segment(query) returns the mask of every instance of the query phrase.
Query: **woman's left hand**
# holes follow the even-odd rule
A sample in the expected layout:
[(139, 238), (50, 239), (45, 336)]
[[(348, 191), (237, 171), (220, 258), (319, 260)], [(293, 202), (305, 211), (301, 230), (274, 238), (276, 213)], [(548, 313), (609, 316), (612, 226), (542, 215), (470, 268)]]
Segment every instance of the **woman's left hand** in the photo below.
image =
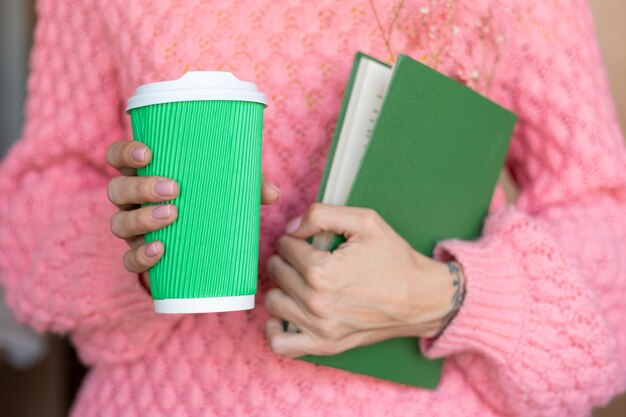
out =
[[(313, 203), (303, 217), (295, 219), (287, 226), (287, 234), (280, 237), (277, 243), (277, 254), (269, 258), (267, 268), (271, 279), (279, 286), (268, 291), (265, 300), (265, 306), (271, 315), (266, 324), (265, 330), (273, 352), (294, 358), (306, 354), (333, 355), (358, 346), (371, 344), (386, 339), (405, 336), (433, 337), (457, 308), (465, 285), (459, 266), (434, 260), (417, 252), (372, 209)], [(317, 250), (304, 239), (323, 231), (344, 235), (347, 240), (332, 252)], [(298, 333), (284, 332), (282, 318), (301, 329)]]

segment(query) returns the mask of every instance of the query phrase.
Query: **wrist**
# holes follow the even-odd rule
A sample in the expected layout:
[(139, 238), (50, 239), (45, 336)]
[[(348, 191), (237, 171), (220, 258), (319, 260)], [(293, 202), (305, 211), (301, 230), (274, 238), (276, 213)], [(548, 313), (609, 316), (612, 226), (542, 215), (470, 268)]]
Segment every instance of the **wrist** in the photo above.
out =
[(415, 250), (415, 262), (412, 277), (407, 281), (412, 284), (406, 289), (405, 302), (401, 303), (404, 307), (400, 314), (403, 319), (398, 327), (397, 336), (413, 336), (423, 338), (430, 338), (438, 336), (455, 317), (461, 306), (465, 293), (465, 278), (461, 266), (456, 261), (446, 262), (427, 257)]
[(444, 262), (429, 258), (425, 258), (428, 266), (421, 268), (421, 274), (424, 278), (424, 283), (419, 290), (423, 295), (419, 297), (422, 301), (422, 305), (415, 309), (418, 313), (414, 317), (414, 327), (416, 336), (431, 338), (439, 336), (456, 315), (460, 308), (465, 294), (465, 278), (461, 266), (455, 261)]
[(452, 281), (448, 293), (449, 297), (447, 305), (447, 312), (441, 319), (438, 329), (434, 333), (433, 337), (438, 337), (445, 329), (454, 318), (460, 309), (464, 299), (466, 287), (466, 280), (461, 267), (460, 264), (455, 261), (447, 261), (445, 263), (449, 277)]

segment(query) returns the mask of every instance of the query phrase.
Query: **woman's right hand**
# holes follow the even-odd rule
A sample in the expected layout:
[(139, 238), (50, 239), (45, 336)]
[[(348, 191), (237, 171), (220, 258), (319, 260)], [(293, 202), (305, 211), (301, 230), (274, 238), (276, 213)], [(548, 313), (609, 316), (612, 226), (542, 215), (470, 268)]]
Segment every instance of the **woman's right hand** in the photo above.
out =
[[(163, 242), (155, 241), (145, 245), (144, 234), (164, 227), (172, 223), (177, 218), (177, 210), (174, 204), (167, 204), (141, 207), (140, 203), (155, 202), (162, 202), (174, 199), (177, 195), (179, 190), (178, 184), (172, 179), (154, 176), (137, 176), (136, 169), (147, 165), (151, 158), (151, 151), (146, 145), (137, 141), (120, 140), (110, 145), (106, 154), (107, 163), (118, 170), (122, 175), (114, 178), (108, 183), (108, 199), (120, 209), (110, 219), (111, 232), (116, 236), (126, 241), (130, 248), (125, 254), (123, 260), (125, 268), (131, 272), (139, 273), (145, 288), (149, 289), (148, 269), (155, 265), (165, 252)], [(263, 174), (262, 179), (262, 204), (271, 204), (279, 198), (280, 192), (275, 186), (271, 185)]]

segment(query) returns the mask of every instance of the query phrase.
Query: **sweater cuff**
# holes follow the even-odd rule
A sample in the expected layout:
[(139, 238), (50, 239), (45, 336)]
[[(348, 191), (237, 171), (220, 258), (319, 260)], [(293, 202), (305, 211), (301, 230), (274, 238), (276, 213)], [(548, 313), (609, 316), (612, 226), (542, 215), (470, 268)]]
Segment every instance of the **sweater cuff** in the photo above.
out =
[[(91, 277), (82, 284), (89, 294), (78, 302), (92, 304), (82, 306), (79, 311), (90, 311), (101, 314), (107, 320), (123, 317), (127, 320), (129, 314), (135, 314), (139, 313), (150, 316), (154, 319), (164, 318), (162, 314), (155, 314), (151, 296), (141, 283), (139, 274), (127, 271), (123, 264), (123, 256), (129, 248), (125, 242), (112, 234), (109, 224), (109, 219), (118, 209), (111, 204), (101, 200), (105, 199), (102, 193), (96, 193), (84, 213), (85, 219), (80, 219), (83, 229), (70, 246), (70, 252), (74, 254), (80, 253), (78, 248), (83, 247), (83, 256), (88, 258), (89, 262), (85, 262), (84, 266), (88, 266), (84, 276)], [(89, 247), (94, 253), (89, 253)]]
[[(155, 312), (152, 297), (142, 283), (139, 274), (129, 272), (124, 268), (122, 260), (124, 254), (128, 249), (126, 243), (112, 234), (107, 221), (115, 211), (116, 207), (100, 201), (103, 194), (99, 193), (94, 198), (90, 212), (95, 220), (80, 222), (88, 230), (83, 230), (80, 236), (84, 236), (85, 241), (74, 244), (94, 250), (93, 256), (89, 256), (88, 269), (81, 281), (85, 293), (71, 302), (80, 304), (76, 307), (80, 322), (75, 325), (72, 337), (84, 362), (91, 363), (100, 361), (113, 362), (137, 358), (164, 340), (170, 333), (171, 329), (183, 315), (175, 314), (160, 314)], [(73, 252), (77, 251), (78, 247), (73, 247)]]
[(455, 317), (448, 325), (442, 334), (435, 338), (420, 338), (421, 351), (427, 358), (437, 358), (472, 350), (482, 352), (502, 363), (518, 349), (527, 312), (522, 277), (517, 271), (513, 247), (495, 236), (489, 236), (472, 242), (453, 239), (439, 242), (435, 248), (433, 258), (442, 261), (456, 260), (461, 266), (466, 280), (466, 291), (462, 306)]
[(82, 325), (78, 325), (71, 335), (82, 361), (88, 364), (103, 362), (113, 363), (137, 359), (161, 343), (169, 336), (173, 326), (179, 321), (182, 316), (177, 314), (159, 314), (154, 311), (153, 301), (151, 296), (141, 284), (137, 275), (127, 276), (128, 284), (115, 289), (111, 288), (105, 289), (101, 286), (96, 286), (95, 291), (99, 288), (103, 290), (101, 296), (93, 296), (90, 301), (98, 308), (97, 316)]

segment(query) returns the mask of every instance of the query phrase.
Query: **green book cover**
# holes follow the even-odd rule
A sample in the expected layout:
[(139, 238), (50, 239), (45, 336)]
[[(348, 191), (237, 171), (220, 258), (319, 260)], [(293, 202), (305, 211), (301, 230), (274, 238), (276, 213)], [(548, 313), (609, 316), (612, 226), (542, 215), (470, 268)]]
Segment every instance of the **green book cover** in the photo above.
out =
[[(383, 94), (377, 93), (382, 102), (367, 116), (371, 126), (361, 160), (350, 183), (344, 205), (373, 208), (401, 236), (417, 251), (431, 257), (437, 241), (453, 238), (473, 240), (479, 237), (506, 154), (516, 119), (514, 114), (460, 83), (404, 55), (400, 55), (390, 72), (390, 78)], [(414, 386), (435, 389), (440, 379), (442, 360), (427, 360), (421, 355), (417, 338), (392, 339), (356, 348), (331, 356), (305, 355), (298, 359)], [(365, 62), (377, 64), (379, 72), (386, 65), (358, 51), (349, 78), (316, 201), (328, 202), (324, 199), (331, 176), (331, 167), (339, 148), (345, 122), (359, 121), (350, 113), (350, 108), (359, 97), (357, 89), (363, 86), (359, 70)], [(343, 236), (333, 236), (326, 250), (332, 251), (344, 241)], [(344, 158), (354, 158), (354, 151), (344, 151)]]

